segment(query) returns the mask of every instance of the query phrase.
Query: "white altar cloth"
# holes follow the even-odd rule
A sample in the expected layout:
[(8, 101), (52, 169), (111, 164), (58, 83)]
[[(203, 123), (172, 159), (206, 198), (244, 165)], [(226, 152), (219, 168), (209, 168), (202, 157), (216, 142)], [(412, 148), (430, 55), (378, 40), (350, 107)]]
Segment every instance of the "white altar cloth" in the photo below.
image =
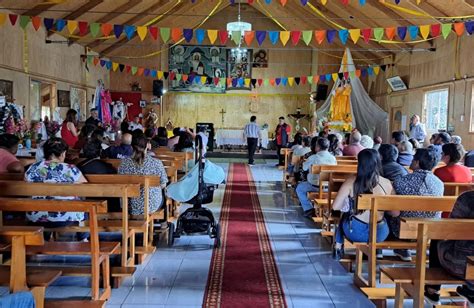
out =
[[(216, 133), (216, 146), (232, 145), (243, 146), (247, 145), (247, 141), (244, 137), (244, 129), (218, 129)], [(259, 132), (261, 132), (261, 144), (264, 149), (268, 148), (269, 139), (268, 136), (268, 129), (263, 129)]]

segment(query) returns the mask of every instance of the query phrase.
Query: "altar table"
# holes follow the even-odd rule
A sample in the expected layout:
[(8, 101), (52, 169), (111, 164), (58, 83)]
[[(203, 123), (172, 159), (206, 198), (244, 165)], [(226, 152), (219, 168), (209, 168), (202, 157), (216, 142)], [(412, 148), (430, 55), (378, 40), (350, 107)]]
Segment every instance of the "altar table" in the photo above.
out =
[[(247, 141), (244, 137), (244, 129), (218, 129), (216, 135), (216, 145), (219, 146), (230, 145), (243, 146), (247, 145)], [(268, 136), (268, 129), (263, 129), (259, 132), (261, 132), (261, 144), (264, 149), (268, 148), (269, 139)]]

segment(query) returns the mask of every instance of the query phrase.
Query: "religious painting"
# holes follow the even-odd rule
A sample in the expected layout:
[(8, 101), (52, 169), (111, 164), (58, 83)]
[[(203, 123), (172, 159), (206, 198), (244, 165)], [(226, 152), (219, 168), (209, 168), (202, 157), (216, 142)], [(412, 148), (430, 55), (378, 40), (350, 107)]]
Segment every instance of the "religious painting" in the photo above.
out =
[(5, 80), (0, 80), (0, 96), (5, 96), (7, 102), (13, 102), (13, 81)]
[(268, 68), (268, 50), (264, 49), (260, 49), (254, 54), (253, 59), (252, 67), (257, 68)]
[(79, 116), (80, 121), (85, 121), (87, 117), (87, 92), (85, 89), (81, 88), (71, 87), (70, 96), (70, 100), (71, 108), (77, 111)]
[(58, 107), (65, 107), (69, 108), (71, 107), (70, 98), (70, 91), (58, 90), (57, 91), (57, 99)]
[(169, 72), (182, 75), (188, 75), (188, 79), (178, 78), (169, 81), (170, 91), (190, 92), (211, 93), (225, 93), (226, 87), (225, 82), (216, 84), (214, 78), (227, 78), (226, 67), (226, 55), (224, 47), (215, 47), (184, 45), (178, 45), (170, 48), (169, 59)]
[(250, 63), (252, 59), (252, 50), (247, 49), (243, 49), (237, 48), (238, 49), (227, 50), (227, 71), (230, 78), (232, 78), (232, 86), (227, 88), (230, 90), (251, 90), (251, 86), (245, 86), (244, 79), (247, 78), (251, 78), (251, 73), (252, 67)]

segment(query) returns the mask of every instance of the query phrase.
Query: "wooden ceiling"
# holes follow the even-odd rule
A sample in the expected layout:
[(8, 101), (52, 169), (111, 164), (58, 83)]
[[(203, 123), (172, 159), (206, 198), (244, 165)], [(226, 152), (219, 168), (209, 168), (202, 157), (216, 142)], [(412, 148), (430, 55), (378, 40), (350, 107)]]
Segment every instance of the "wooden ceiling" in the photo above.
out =
[[(237, 13), (237, 5), (231, 6), (228, 0), (197, 0), (194, 4), (189, 0), (21, 0), (2, 0), (0, 4), (0, 9), (12, 11), (18, 14), (56, 18), (81, 20), (90, 22), (118, 24), (149, 25), (184, 28), (225, 28), (225, 24), (236, 19)], [(383, 27), (430, 24), (437, 22), (441, 19), (414, 16), (383, 5), (377, 0), (367, 0), (366, 6), (360, 6), (357, 0), (351, 0), (348, 6), (343, 5), (340, 0), (329, 0), (326, 6), (321, 5), (319, 0), (309, 1), (314, 7), (300, 5), (300, 0), (289, 0), (286, 6), (282, 7), (276, 0), (270, 5), (266, 5), (263, 0), (258, 0), (251, 6), (247, 4), (242, 4), (242, 19), (251, 23), (266, 23), (266, 29), (253, 27), (257, 30), (267, 30), (271, 27), (275, 30), (294, 30), (333, 29), (337, 26), (349, 28)], [(143, 44), (142, 48), (137, 48), (137, 55), (144, 50), (155, 50), (160, 47), (158, 43), (149, 38), (142, 42), (135, 38), (131, 40), (111, 38), (106, 40), (87, 37), (79, 39), (69, 37), (70, 41), (90, 48), (103, 56), (114, 57), (129, 56), (134, 47)], [(474, 14), (474, 0), (422, 0), (421, 5), (416, 5), (416, 0), (402, 0), (400, 6), (437, 17), (468, 15)], [(347, 44), (353, 51), (354, 56), (361, 59), (381, 58), (414, 47), (429, 47), (431, 42), (416, 44), (403, 43), (397, 44), (381, 44), (374, 42), (366, 43), (360, 40), (356, 47), (351, 41)], [(337, 39), (335, 44), (312, 45), (324, 51), (333, 52), (335, 48), (342, 49), (342, 45)], [(212, 11), (214, 16), (206, 18)], [(385, 0), (392, 4), (393, 0)], [(127, 55), (120, 52), (126, 50)]]

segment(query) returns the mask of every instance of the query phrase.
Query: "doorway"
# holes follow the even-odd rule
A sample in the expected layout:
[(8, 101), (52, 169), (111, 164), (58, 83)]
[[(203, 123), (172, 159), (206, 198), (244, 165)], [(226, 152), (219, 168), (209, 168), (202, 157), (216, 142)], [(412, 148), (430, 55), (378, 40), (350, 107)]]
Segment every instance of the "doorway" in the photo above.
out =
[(54, 84), (40, 80), (30, 79), (30, 93), (29, 116), (29, 120), (36, 121), (43, 120), (47, 117), (51, 119), (54, 106), (53, 101), (55, 97), (53, 90), (54, 88)]

